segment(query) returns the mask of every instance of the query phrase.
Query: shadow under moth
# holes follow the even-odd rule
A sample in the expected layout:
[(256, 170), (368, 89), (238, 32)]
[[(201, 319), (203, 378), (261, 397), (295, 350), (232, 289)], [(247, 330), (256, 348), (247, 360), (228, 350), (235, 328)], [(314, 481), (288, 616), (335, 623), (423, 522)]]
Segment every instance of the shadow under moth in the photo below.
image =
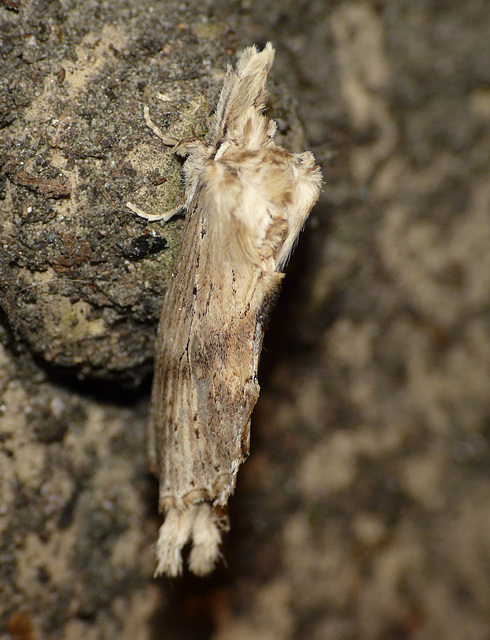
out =
[[(310, 210), (318, 198), (322, 176), (311, 152), (291, 153), (274, 143), (276, 124), (264, 115), (267, 77), (275, 54), (270, 42), (260, 53), (254, 46), (245, 49), (235, 69), (228, 67), (216, 112), (210, 141), (188, 140), (178, 142), (163, 135), (144, 113), (150, 127), (178, 154), (187, 158), (184, 165), (186, 219), (171, 279), (163, 304), (157, 339), (149, 428), (149, 451), (152, 470), (159, 476), (160, 510), (166, 513), (156, 546), (157, 564), (156, 574), (179, 575), (182, 570), (182, 549), (190, 543), (188, 563), (191, 572), (202, 576), (212, 571), (218, 558), (222, 531), (227, 528), (226, 503), (234, 490), (238, 468), (248, 455), (251, 414), (259, 396), (257, 374), (265, 324), (283, 278), (282, 268), (289, 257)], [(167, 220), (175, 211), (157, 217)]]

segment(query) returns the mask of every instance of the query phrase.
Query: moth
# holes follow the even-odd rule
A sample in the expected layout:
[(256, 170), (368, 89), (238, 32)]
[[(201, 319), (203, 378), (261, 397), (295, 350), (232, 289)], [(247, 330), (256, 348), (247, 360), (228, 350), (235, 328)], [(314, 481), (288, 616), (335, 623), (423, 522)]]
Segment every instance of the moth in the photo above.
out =
[[(311, 209), (318, 198), (322, 179), (311, 152), (291, 153), (274, 143), (276, 124), (264, 115), (267, 77), (273, 62), (274, 50), (269, 42), (260, 53), (255, 46), (245, 49), (235, 69), (228, 67), (220, 97), (209, 142), (194, 139), (177, 142), (173, 151), (187, 158), (184, 165), (186, 219), (171, 279), (162, 307), (157, 339), (149, 428), (149, 451), (151, 468), (159, 477), (159, 509), (166, 514), (156, 546), (157, 564), (156, 574), (179, 575), (182, 571), (182, 550), (190, 544), (188, 567), (196, 575), (211, 573), (219, 556), (222, 531), (228, 527), (224, 509), (234, 489), (239, 466), (248, 457), (251, 415), (260, 393), (257, 375), (265, 325), (280, 288), (283, 268)], [(147, 124), (169, 144), (174, 144), (152, 124), (146, 111)], [(175, 211), (160, 216), (167, 220)]]

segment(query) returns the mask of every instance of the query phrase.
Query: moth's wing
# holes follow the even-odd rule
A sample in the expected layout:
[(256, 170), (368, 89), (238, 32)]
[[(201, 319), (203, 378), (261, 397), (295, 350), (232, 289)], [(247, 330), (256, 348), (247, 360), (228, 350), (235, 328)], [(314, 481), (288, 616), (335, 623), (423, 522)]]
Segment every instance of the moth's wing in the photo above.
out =
[(171, 466), (178, 464), (171, 456), (171, 445), (174, 435), (178, 435), (179, 423), (191, 419), (192, 398), (189, 398), (190, 386), (185, 381), (189, 376), (185, 357), (187, 341), (191, 330), (193, 316), (192, 297), (185, 299), (184, 292), (192, 288), (193, 273), (192, 264), (199, 259), (199, 247), (184, 240), (193, 236), (193, 226), (196, 221), (188, 212), (181, 240), (180, 253), (176, 259), (168, 289), (162, 305), (155, 349), (154, 373), (148, 433), (148, 451), (151, 470), (160, 476), (163, 465), (173, 473)]
[[(224, 504), (234, 488), (236, 473), (240, 464), (248, 454), (250, 417), (258, 396), (257, 367), (262, 344), (262, 308), (266, 292), (264, 272), (257, 264), (239, 265), (230, 262), (230, 255), (213, 241), (217, 234), (212, 230), (222, 212), (199, 207), (189, 211), (173, 276), (163, 307), (157, 346), (150, 426), (150, 454), (154, 468), (160, 475), (161, 507), (182, 506), (204, 499)], [(197, 203), (207, 201), (200, 188)], [(267, 281), (267, 290), (274, 286)]]
[(318, 192), (319, 174), (309, 155), (295, 156), (275, 147), (250, 153), (229, 153), (219, 161), (208, 160), (202, 172), (194, 203), (188, 213), (171, 284), (163, 306), (157, 348), (150, 428), (150, 454), (161, 481), (161, 507), (184, 506), (203, 499), (224, 504), (234, 488), (237, 469), (248, 453), (250, 416), (258, 397), (257, 371), (267, 310), (276, 296), (282, 275), (277, 270), (277, 264), (288, 255)]

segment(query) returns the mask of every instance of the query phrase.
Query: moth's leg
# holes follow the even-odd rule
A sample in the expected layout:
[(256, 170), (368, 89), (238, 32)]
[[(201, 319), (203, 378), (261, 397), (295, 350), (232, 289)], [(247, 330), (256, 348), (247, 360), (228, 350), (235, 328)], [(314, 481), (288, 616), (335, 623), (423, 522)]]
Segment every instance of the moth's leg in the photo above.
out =
[[(139, 207), (128, 200), (125, 205), (132, 211), (140, 217), (151, 222), (158, 221), (162, 221), (167, 222), (174, 216), (179, 213), (184, 209), (184, 205), (179, 205), (161, 214), (149, 214)], [(147, 125), (153, 132), (156, 136), (160, 138), (166, 146), (175, 147), (180, 141), (169, 136), (165, 136), (161, 130), (154, 124), (149, 115), (149, 108), (146, 104), (143, 111), (144, 113), (144, 118)]]
[(134, 213), (140, 217), (150, 222), (161, 221), (167, 222), (174, 216), (180, 213), (184, 210), (185, 206), (182, 204), (175, 207), (161, 214), (151, 214), (146, 212), (142, 209), (136, 205), (129, 201), (127, 201), (126, 206)]
[(149, 113), (149, 108), (146, 104), (144, 107), (144, 118), (147, 125), (151, 129), (155, 135), (161, 139), (166, 146), (171, 146), (173, 147), (179, 143), (179, 140), (169, 136), (166, 136), (154, 123), (151, 119)]

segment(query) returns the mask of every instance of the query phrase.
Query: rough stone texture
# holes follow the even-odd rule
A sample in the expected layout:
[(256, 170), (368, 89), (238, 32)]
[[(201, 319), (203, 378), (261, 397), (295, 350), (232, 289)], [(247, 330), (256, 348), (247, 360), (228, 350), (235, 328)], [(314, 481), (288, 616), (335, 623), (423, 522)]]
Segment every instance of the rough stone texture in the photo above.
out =
[[(19, 11), (0, 6), (3, 69), (0, 106), (3, 177), (1, 292), (8, 330), (2, 334), (0, 452), (0, 639), (182, 638), (224, 640), (487, 640), (490, 627), (490, 446), (490, 167), (490, 7), (482, 0), (460, 3), (398, 1), (342, 2), (276, 0), (193, 3), (19, 3)], [(149, 102), (154, 120), (175, 135), (205, 132), (227, 60), (238, 46), (270, 39), (277, 45), (275, 72), (297, 98), (310, 144), (324, 166), (325, 190), (298, 247), (268, 334), (261, 373), (262, 395), (254, 415), (251, 458), (243, 467), (230, 509), (232, 528), (224, 549), (226, 564), (207, 580), (152, 581), (151, 548), (158, 522), (144, 452), (145, 395), (121, 391), (121, 382), (136, 386), (148, 370), (158, 309), (172, 258), (169, 248), (145, 256), (147, 231), (176, 244), (179, 225), (145, 225), (123, 208), (127, 199), (152, 212), (179, 199), (179, 165), (144, 126), (141, 105)], [(278, 112), (281, 129), (302, 144), (291, 114)], [(97, 376), (97, 382), (81, 384), (63, 374)]]
[[(150, 546), (158, 529), (148, 510), (149, 500), (143, 500), (149, 488), (144, 449), (144, 403), (128, 406), (76, 392), (52, 381), (21, 351), (15, 351), (2, 330), (3, 343), (0, 354), (0, 391), (2, 400), (0, 430), (0, 637), (21, 640), (44, 638), (149, 638), (148, 617), (161, 602), (157, 586), (148, 580), (154, 561)], [(25, 630), (33, 627), (31, 636)]]
[[(150, 213), (168, 209), (182, 201), (179, 161), (143, 122), (143, 104), (149, 104), (153, 118), (167, 134), (179, 138), (206, 133), (226, 66), (236, 39), (225, 23), (207, 21), (181, 5), (166, 3), (165, 12), (150, 3), (77, 3), (73, 6), (39, 2), (25, 5), (18, 14), (9, 12), (3, 22), (5, 60), (9, 62), (2, 84), (5, 134), (0, 142), (3, 182), (3, 204), (0, 216), (3, 246), (0, 255), (2, 305), (14, 332), (29, 344), (31, 351), (53, 365), (69, 368), (79, 376), (111, 377), (138, 385), (149, 370), (153, 352), (154, 330), (182, 220), (150, 224), (134, 215), (126, 206), (127, 199)], [(294, 120), (288, 137), (294, 145)]]

